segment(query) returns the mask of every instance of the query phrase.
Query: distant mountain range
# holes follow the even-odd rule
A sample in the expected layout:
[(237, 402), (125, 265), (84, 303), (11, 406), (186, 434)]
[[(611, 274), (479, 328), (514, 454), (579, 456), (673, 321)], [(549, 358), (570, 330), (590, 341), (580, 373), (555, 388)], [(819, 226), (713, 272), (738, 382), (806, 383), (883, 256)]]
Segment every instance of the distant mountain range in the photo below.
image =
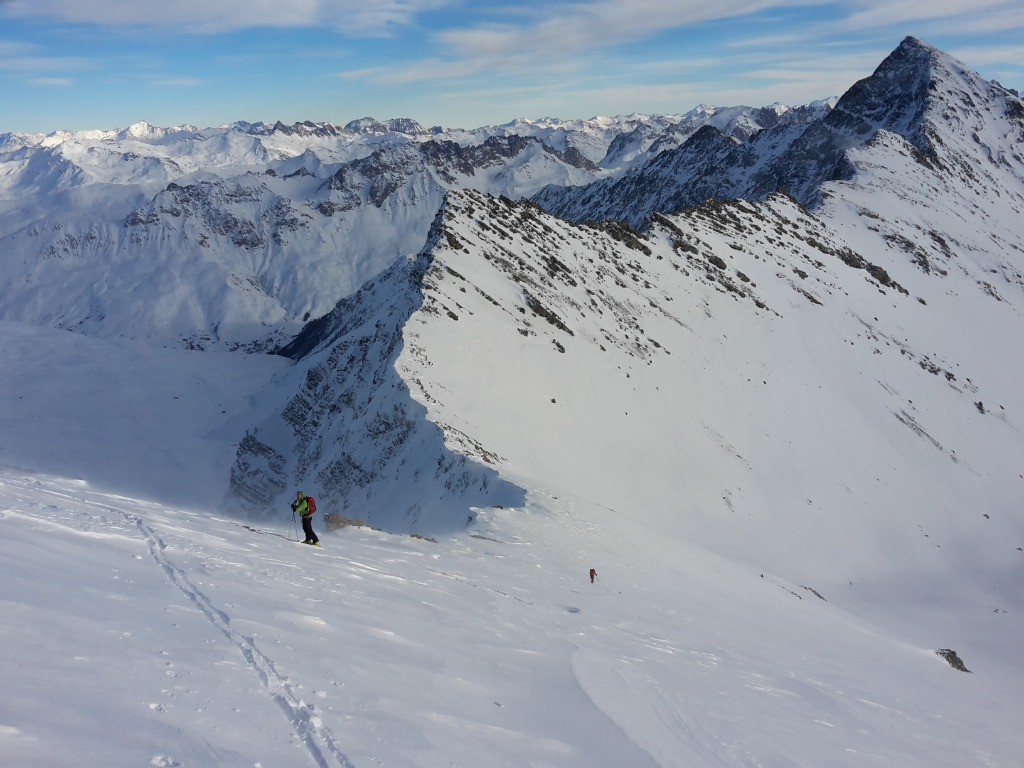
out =
[(425, 129), (412, 120), (355, 120), (346, 125), (238, 123), (213, 130), (186, 126), (160, 128), (141, 121), (123, 130), (0, 135), (0, 245), (4, 253), (0, 317), (106, 336), (126, 336), (172, 346), (271, 350), (296, 334), (307, 320), (322, 315), (401, 255), (418, 252), (447, 190), (466, 188), (521, 199), (552, 183), (578, 185), (616, 176), (683, 142), (703, 126), (713, 125), (741, 139), (766, 126), (805, 124), (829, 111), (828, 101), (800, 108), (700, 108), (683, 116), (633, 116), (582, 121), (524, 120), (476, 130)]

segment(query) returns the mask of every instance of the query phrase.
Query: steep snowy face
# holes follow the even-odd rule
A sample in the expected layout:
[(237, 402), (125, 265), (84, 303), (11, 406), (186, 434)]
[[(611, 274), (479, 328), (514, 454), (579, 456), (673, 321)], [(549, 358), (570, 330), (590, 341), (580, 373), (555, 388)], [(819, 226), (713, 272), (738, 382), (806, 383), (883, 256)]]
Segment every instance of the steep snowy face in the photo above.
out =
[(933, 79), (928, 92), (928, 106), (920, 131), (923, 137), (919, 140), (912, 134), (906, 137), (915, 147), (923, 148), (924, 154), (966, 186), (988, 187), (995, 196), (1008, 192), (1019, 197), (1024, 176), (1024, 100), (995, 82), (987, 81), (952, 58), (932, 50)]
[[(448, 199), (448, 235), (435, 250), (439, 310), (426, 318), (414, 317), (408, 329), (417, 339), (398, 363), (432, 418), (481, 444), (523, 486), (559, 489), (600, 501), (656, 529), (694, 538), (722, 536), (722, 514), (750, 530), (784, 525), (795, 537), (781, 547), (831, 544), (799, 529), (820, 527), (821, 515), (851, 514), (858, 525), (887, 527), (894, 500), (930, 499), (943, 508), (932, 471), (949, 473), (948, 498), (976, 492), (978, 466), (992, 470), (993, 488), (978, 495), (1000, 509), (1016, 482), (1011, 460), (986, 453), (984, 433), (996, 444), (1012, 437), (1001, 418), (1017, 401), (999, 363), (976, 353), (944, 305), (932, 310), (927, 300), (938, 289), (911, 263), (883, 267), (856, 237), (778, 197), (758, 206), (713, 204), (676, 219), (660, 219), (646, 240), (622, 229), (570, 228), (527, 207), (462, 195)], [(1002, 305), (977, 291), (965, 297), (982, 327), (999, 328), (1007, 319)], [(799, 458), (784, 466), (771, 457), (797, 439)], [(732, 542), (713, 541), (715, 548), (753, 547), (757, 535)], [(986, 400), (1004, 406), (994, 418), (975, 405)], [(820, 442), (807, 445), (807, 424), (819, 424)], [(966, 291), (978, 272), (954, 282)], [(1020, 340), (1020, 317), (1006, 333)], [(871, 444), (876, 456), (857, 455)]]
[[(892, 269), (911, 266), (926, 278), (929, 305), (949, 302), (947, 313), (971, 315), (974, 295), (1016, 317), (1020, 316), (1024, 244), (1019, 223), (1024, 217), (1024, 104), (1013, 94), (965, 69), (957, 61), (916, 41), (905, 41), (886, 68), (891, 86), (862, 101), (877, 107), (860, 111), (875, 114), (882, 125), (865, 144), (846, 151), (846, 160), (857, 173), (850, 181), (823, 185), (818, 212), (840, 231), (853, 233), (877, 261)], [(918, 83), (907, 88), (919, 97), (916, 106), (907, 101), (901, 109), (884, 109), (883, 96), (899, 93), (898, 82)]]

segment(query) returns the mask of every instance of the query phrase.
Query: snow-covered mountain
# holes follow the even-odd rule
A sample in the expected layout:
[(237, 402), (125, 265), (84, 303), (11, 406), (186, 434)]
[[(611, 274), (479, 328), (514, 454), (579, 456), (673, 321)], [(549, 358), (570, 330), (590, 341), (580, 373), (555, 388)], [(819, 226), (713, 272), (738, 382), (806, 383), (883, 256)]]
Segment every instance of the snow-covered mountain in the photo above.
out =
[[(1024, 343), (1019, 312), (1024, 286), (1017, 263), (982, 229), (933, 230), (932, 244), (910, 247), (879, 223), (879, 215), (848, 203), (820, 217), (781, 195), (759, 204), (717, 202), (678, 216), (661, 216), (646, 237), (618, 225), (579, 228), (530, 206), (463, 191), (449, 194), (426, 249), (363, 288), (285, 350), (297, 357), (294, 393), (281, 415), (266, 420), (242, 442), (231, 487), (252, 513), (281, 508), (291, 487), (314, 486), (330, 506), (383, 528), (430, 533), (462, 528), (476, 508), (502, 504), (512, 489), (495, 483), (494, 472), (521, 485), (566, 488), (665, 528), (685, 526), (691, 540), (741, 523), (745, 529), (785, 524), (812, 530), (787, 543), (818, 552), (825, 562), (866, 557), (836, 540), (832, 525), (817, 525), (838, 513), (846, 524), (885, 529), (893, 507), (921, 505), (921, 520), (953, 503), (975, 508), (1004, 508), (1018, 488), (1021, 441), (1013, 350)], [(756, 534), (722, 543), (750, 558), (769, 558)], [(801, 458), (793, 463), (751, 463), (745, 456), (794, 452)], [(808, 422), (820, 425), (817, 445), (792, 445)], [(1022, 248), (1011, 227), (997, 231), (1000, 243)], [(975, 518), (958, 534), (965, 540), (985, 530)], [(908, 154), (898, 174), (912, 180), (915, 160)], [(975, 333), (991, 335), (992, 345), (978, 346)], [(720, 472), (720, 485), (707, 482), (710, 471)], [(908, 218), (919, 210), (904, 201)], [(853, 458), (867, 445), (873, 455)]]
[[(20, 765), (111, 764), (123, 750), (133, 764), (491, 765), (618, 766), (1014, 766), (1020, 760), (1023, 521), (1024, 377), (1024, 166), (1021, 100), (920, 41), (909, 39), (830, 110), (749, 133), (746, 117), (710, 109), (692, 133), (677, 118), (517, 122), (482, 135), (364, 119), (348, 126), (240, 124), (216, 131), (136, 125), (122, 133), (0, 138), (3, 203), (6, 316), (61, 327), (187, 346), (261, 348), (281, 341), (283, 358), (214, 349), (187, 351), (0, 322), (0, 424), (0, 517), (7, 652), (1, 665), (0, 752)], [(293, 546), (288, 503), (298, 487), (317, 497), (325, 549)], [(124, 273), (134, 280), (137, 307), (115, 302)], [(43, 260), (25, 258), (27, 241), (55, 246)], [(114, 662), (125, 674), (104, 683)]]
[[(914, 38), (908, 38), (868, 77), (854, 85), (825, 116), (804, 126), (780, 123), (743, 142), (708, 125), (690, 137), (686, 143), (615, 179), (603, 179), (581, 187), (551, 186), (533, 198), (552, 213), (574, 221), (618, 219), (642, 229), (653, 212), (675, 212), (699, 205), (709, 198), (760, 200), (775, 192), (786, 192), (806, 206), (819, 204), (823, 182), (849, 180), (859, 173), (850, 153), (896, 135), (917, 152), (921, 163), (934, 162), (955, 174), (958, 186), (971, 184), (996, 197), (1006, 194), (1019, 197), (1022, 166), (1020, 145), (1024, 134), (1024, 108), (1019, 97), (997, 83), (986, 81), (951, 57)], [(980, 171), (984, 178), (970, 177)]]
[[(819, 204), (811, 211), (775, 190), (756, 204), (711, 202), (673, 216), (658, 214), (646, 236), (614, 222), (581, 228), (533, 207), (463, 191), (450, 192), (421, 254), (397, 264), (299, 337), (284, 353), (303, 359), (304, 382), (285, 411), (286, 428), (273, 419), (248, 437), (233, 475), (233, 488), (251, 511), (279, 507), (284, 489), (312, 481), (334, 503), (363, 510), (369, 520), (394, 529), (418, 528), (425, 498), (418, 490), (405, 502), (375, 500), (378, 487), (413, 488), (424, 470), (407, 459), (408, 446), (421, 438), (409, 413), (426, 407), (431, 425), (441, 425), (445, 444), (481, 468), (471, 479), (459, 461), (460, 488), (486, 494), (491, 467), (510, 450), (490, 443), (464, 415), (476, 396), (489, 403), (495, 394), (485, 386), (446, 399), (456, 385), (443, 377), (459, 367), (456, 360), (433, 361), (421, 327), (445, 326), (436, 339), (455, 338), (467, 327), (470, 369), (503, 370), (520, 384), (524, 377), (508, 367), (512, 349), (542, 347), (564, 353), (572, 344), (599, 351), (601, 381), (613, 381), (640, 361), (651, 366), (670, 350), (688, 349), (704, 361), (716, 360), (718, 343), (692, 330), (725, 299), (740, 302), (751, 314), (736, 323), (772, 328), (807, 310), (833, 332), (872, 336), (898, 345), (901, 362), (916, 361), (925, 381), (941, 371), (949, 386), (984, 404), (976, 374), (953, 371), (975, 348), (947, 348), (952, 342), (908, 339), (909, 316), (926, 318), (927, 329), (951, 323), (950, 336), (969, 314), (974, 324), (994, 308), (991, 333), (1013, 339), (1018, 325), (1024, 280), (1017, 255), (1024, 247), (1019, 223), (1024, 212), (1024, 170), (1019, 149), (1024, 131), (1019, 100), (917, 40), (908, 39), (866, 80), (856, 85), (825, 118), (810, 125), (772, 160), (739, 167), (726, 165), (735, 151), (752, 151), (707, 125), (680, 147), (659, 156), (688, 168), (702, 199), (721, 197), (720, 179), (747, 174), (747, 186), (785, 176)], [(674, 211), (663, 196), (622, 198), (622, 188), (642, 177), (646, 189), (671, 195), (677, 190), (652, 173), (589, 186), (617, 204)], [(592, 365), (565, 353), (544, 360), (534, 388), (556, 390)], [(660, 449), (646, 465), (667, 476), (684, 458)], [(863, 290), (862, 279), (870, 286), (864, 302), (837, 307), (829, 295)], [(442, 468), (452, 464), (435, 434), (435, 450), (411, 449)], [(890, 322), (879, 320), (875, 291), (893, 294)], [(617, 430), (597, 455), (618, 456), (625, 443)], [(900, 424), (919, 425), (911, 410), (890, 406)], [(640, 318), (652, 314), (665, 327), (651, 334)], [(660, 504), (680, 503), (652, 480)], [(560, 461), (551, 455), (534, 468), (545, 475)], [(688, 378), (689, 363), (668, 378), (678, 383)], [(380, 454), (364, 454), (368, 434)], [(451, 485), (447, 479), (441, 506), (450, 503)], [(478, 348), (484, 338), (497, 360)], [(950, 292), (968, 303), (947, 304)], [(620, 395), (631, 401), (636, 382)], [(642, 442), (629, 451), (646, 454)], [(853, 316), (854, 328), (839, 332)]]
[(514, 198), (532, 195), (547, 184), (581, 184), (624, 171), (634, 161), (682, 141), (703, 121), (734, 124), (744, 132), (758, 120), (799, 119), (807, 110), (733, 108), (724, 119), (712, 109), (677, 118), (642, 116), (584, 121), (522, 121), (478, 130), (425, 129), (414, 121), (361, 119), (339, 126), (306, 122), (289, 126), (241, 123), (217, 129), (159, 128), (141, 121), (123, 130), (0, 136), (0, 247), (4, 251), (0, 317), (105, 336), (126, 336), (169, 346), (274, 349), (399, 257), (421, 248), (445, 190), (467, 187)]

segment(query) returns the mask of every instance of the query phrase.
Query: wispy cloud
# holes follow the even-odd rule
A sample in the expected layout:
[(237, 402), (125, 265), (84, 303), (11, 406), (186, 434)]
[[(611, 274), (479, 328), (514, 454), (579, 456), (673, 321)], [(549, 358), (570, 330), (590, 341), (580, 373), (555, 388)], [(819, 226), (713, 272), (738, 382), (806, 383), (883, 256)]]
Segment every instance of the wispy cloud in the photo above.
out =
[(985, 66), (993, 64), (1002, 64), (1006, 62), (1024, 62), (1024, 44), (1015, 46), (979, 47), (969, 46), (955, 49), (949, 52), (961, 60), (971, 62), (972, 66)]
[(588, 2), (546, 4), (543, 10), (515, 23), (492, 21), (470, 27), (443, 31), (436, 40), (462, 58), (492, 59), (540, 52), (556, 56), (632, 43), (669, 30), (696, 26), (704, 22), (748, 16), (772, 8), (789, 8), (820, 4), (809, 0), (724, 0), (712, 4), (704, 0), (633, 0), (627, 3), (616, 0), (592, 0)]
[[(429, 82), (450, 82), (496, 72), (498, 68), (478, 59), (443, 60), (435, 57), (391, 66), (370, 67), (340, 72), (335, 75), (344, 80), (361, 80), (380, 85), (407, 85)], [(506, 73), (516, 72), (523, 77), (532, 71), (540, 71), (550, 78), (570, 70), (575, 71), (582, 67), (580, 63), (573, 63), (520, 59), (510, 60), (503, 62), (501, 70)]]
[(855, 4), (855, 10), (849, 14), (843, 25), (850, 29), (866, 29), (901, 25), (905, 27), (935, 20), (956, 19), (966, 22), (981, 18), (996, 12), (1013, 11), (1020, 12), (1020, 0), (930, 0), (926, 3), (915, 0), (860, 0)]
[(152, 80), (152, 85), (160, 87), (180, 87), (185, 88), (206, 85), (204, 80), (193, 78), (160, 77)]
[(164, 0), (8, 0), (4, 6), (6, 12), (22, 18), (45, 18), (59, 21), (115, 27), (167, 27), (184, 31), (212, 34), (255, 28), (295, 28), (325, 25), (353, 35), (386, 35), (390, 29), (410, 24), (422, 13), (448, 5), (453, 0), (286, 0), (177, 0), (171, 3)]
[[(748, 17), (763, 11), (823, 5), (822, 0), (724, 0), (715, 4), (700, 0), (588, 0), (581, 2), (529, 2), (525, 5), (495, 7), (472, 21), (439, 30), (431, 36), (431, 50), (444, 53), (415, 60), (400, 60), (395, 63), (338, 74), (345, 79), (363, 79), (383, 85), (457, 79), (487, 74), (528, 77), (539, 76), (549, 79), (553, 72), (621, 73), (624, 67), (644, 66), (634, 55), (619, 59), (618, 50), (673, 31), (697, 29), (701, 23)], [(806, 33), (794, 32), (747, 40), (752, 59), (763, 60), (763, 49), (791, 49), (807, 42)], [(679, 67), (677, 74), (697, 69), (698, 60), (689, 57), (684, 55), (671, 65)], [(736, 50), (716, 61), (719, 67), (727, 58), (730, 66), (737, 65)], [(670, 67), (661, 61), (658, 65), (667, 73)]]
[(88, 62), (79, 58), (26, 55), (4, 56), (0, 51), (0, 70), (12, 72), (33, 73), (47, 73), (73, 71), (80, 71), (88, 68)]
[(37, 78), (29, 78), (28, 83), (33, 86), (44, 87), (68, 87), (74, 85), (74, 80), (69, 78), (49, 77), (41, 77)]
[[(961, 35), (988, 35), (1018, 32), (1024, 29), (1024, 5), (1016, 5), (1008, 8), (997, 9), (980, 14), (968, 14), (951, 18), (945, 18), (933, 21), (929, 26), (929, 32), (936, 34)], [(1022, 62), (1020, 58), (1014, 61)]]
[(456, 0), (324, 0), (320, 4), (319, 15), (321, 20), (334, 26), (340, 30), (350, 32), (357, 35), (386, 35), (396, 29), (408, 26), (414, 23), (418, 17), (425, 13), (458, 4)]

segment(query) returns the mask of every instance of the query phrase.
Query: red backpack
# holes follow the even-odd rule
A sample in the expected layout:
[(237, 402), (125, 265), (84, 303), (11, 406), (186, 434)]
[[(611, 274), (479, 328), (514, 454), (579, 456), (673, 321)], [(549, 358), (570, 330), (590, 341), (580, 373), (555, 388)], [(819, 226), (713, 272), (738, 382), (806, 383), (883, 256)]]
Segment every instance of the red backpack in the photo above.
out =
[(310, 496), (306, 496), (306, 500), (308, 505), (308, 512), (311, 517), (316, 511), (316, 506), (315, 499)]

